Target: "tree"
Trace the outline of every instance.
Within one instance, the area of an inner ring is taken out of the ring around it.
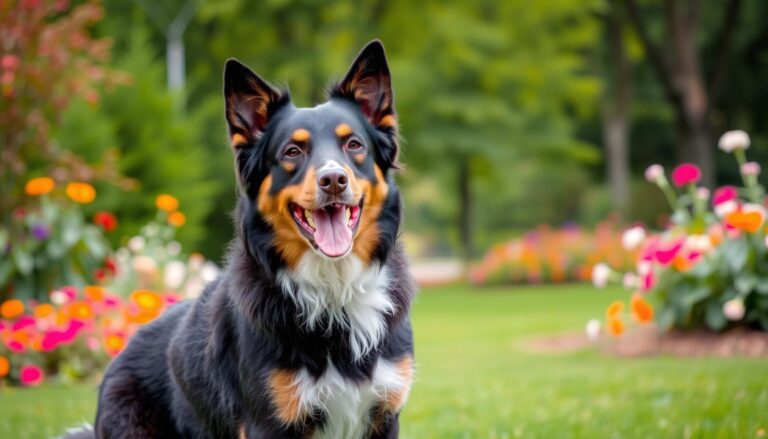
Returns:
[[[700,0],[665,0],[663,10],[663,44],[659,44],[652,36],[646,13],[640,10],[636,0],[624,0],[628,14],[641,40],[649,60],[670,104],[675,110],[680,143],[679,155],[681,160],[697,163],[703,170],[704,183],[709,186],[714,185],[714,148],[710,131],[710,118],[713,99],[724,79],[727,58],[732,42],[732,36],[741,7],[741,0],[728,0],[718,33],[718,48],[710,78],[705,78],[704,69],[700,57],[698,39],[700,29],[702,8]]]

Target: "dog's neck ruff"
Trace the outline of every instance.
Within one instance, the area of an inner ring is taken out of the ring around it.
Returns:
[[[330,332],[335,325],[349,330],[349,344],[355,361],[359,360],[378,346],[386,331],[385,315],[395,313],[395,307],[388,292],[389,278],[387,267],[376,263],[366,265],[354,254],[332,260],[309,251],[301,259],[298,265],[293,269],[286,269],[278,273],[278,282],[284,294],[293,300],[299,309],[299,318],[308,330],[313,330],[319,327]]]

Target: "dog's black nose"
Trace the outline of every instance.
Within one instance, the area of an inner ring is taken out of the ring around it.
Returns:
[[[333,195],[341,193],[347,188],[348,182],[348,175],[342,170],[336,169],[325,171],[318,175],[317,181],[320,188],[325,192]]]

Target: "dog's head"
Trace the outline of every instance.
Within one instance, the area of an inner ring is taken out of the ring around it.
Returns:
[[[229,59],[225,68],[226,115],[241,195],[237,221],[250,252],[263,262],[275,266],[272,256],[276,253],[284,264],[294,266],[307,251],[313,251],[325,258],[336,259],[355,254],[365,263],[380,254],[383,246],[391,245],[399,225],[400,202],[389,174],[397,165],[397,130],[390,76],[383,47],[379,41],[372,41],[361,51],[343,80],[330,90],[328,102],[311,108],[298,108],[293,105],[287,91],[274,88],[238,61]]]

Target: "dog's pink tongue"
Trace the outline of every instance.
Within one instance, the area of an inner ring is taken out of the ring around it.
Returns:
[[[315,241],[318,246],[327,256],[334,257],[340,256],[347,252],[351,245],[352,241],[352,232],[347,223],[345,212],[346,206],[335,206],[327,210],[321,208],[312,212],[316,223],[316,230],[314,234]]]

